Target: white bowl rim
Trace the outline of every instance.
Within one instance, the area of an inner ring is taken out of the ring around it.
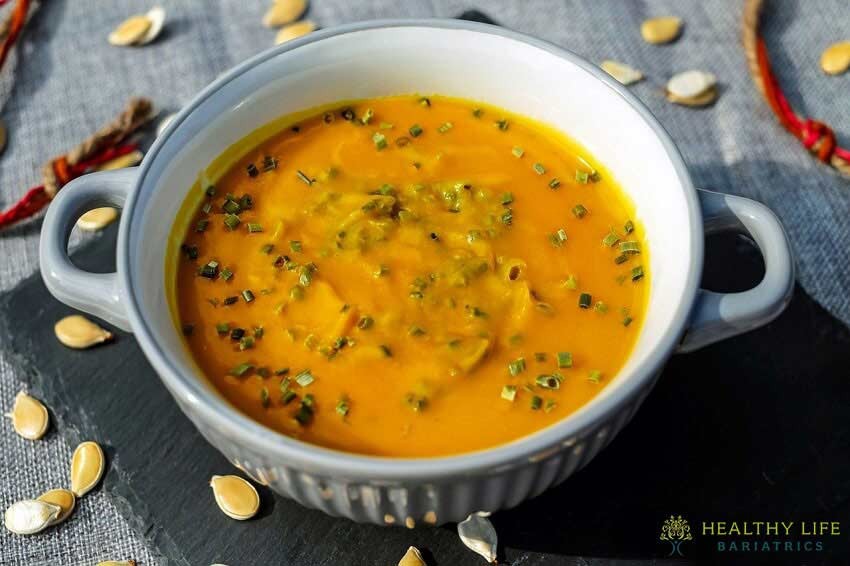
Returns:
[[[601,69],[575,54],[549,42],[498,26],[455,19],[386,19],[360,22],[320,30],[265,51],[243,62],[217,78],[180,111],[153,144],[139,169],[139,176],[125,203],[125,209],[132,214],[120,226],[117,247],[118,276],[125,293],[127,314],[138,343],[169,390],[186,406],[190,406],[209,427],[227,436],[265,461],[330,477],[383,482],[414,482],[447,480],[453,476],[483,474],[499,469],[523,465],[530,459],[564,449],[565,440],[577,437],[613,416],[621,407],[637,399],[671,355],[686,327],[696,296],[703,266],[703,223],[698,198],[684,160],[667,132],[643,103]],[[636,369],[631,377],[620,382],[609,395],[592,401],[582,410],[534,433],[495,447],[450,456],[415,458],[369,456],[326,448],[292,438],[258,423],[203,386],[196,378],[182,374],[158,346],[154,333],[139,305],[136,286],[130,277],[130,233],[135,205],[151,166],[170,134],[204,101],[254,67],[281,54],[324,39],[354,32],[395,27],[412,27],[471,31],[498,36],[527,44],[564,59],[588,72],[626,100],[660,140],[676,172],[687,203],[691,233],[690,266],[686,276],[682,301],[677,306],[667,330],[651,348],[644,364]]]

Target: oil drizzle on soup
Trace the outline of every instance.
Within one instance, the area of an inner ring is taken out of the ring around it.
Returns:
[[[177,310],[188,347],[203,373],[232,404],[264,425],[305,441],[344,451],[387,456],[418,457],[454,454],[490,447],[527,435],[571,414],[597,394],[623,366],[639,334],[647,296],[646,249],[628,203],[611,178],[577,144],[542,125],[492,107],[444,97],[397,96],[357,102],[300,120],[250,150],[212,185],[197,186],[190,202],[201,200],[182,242],[176,273]]]

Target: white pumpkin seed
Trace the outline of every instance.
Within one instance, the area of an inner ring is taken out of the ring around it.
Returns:
[[[81,315],[72,315],[64,318],[57,322],[54,327],[55,334],[61,343],[71,348],[78,349],[85,349],[108,341],[113,338],[113,334],[97,325]]]
[[[274,28],[289,24],[296,21],[305,12],[307,4],[306,0],[276,0],[265,14],[262,21],[265,26],[270,28]]]
[[[16,534],[25,535],[33,534],[41,531],[48,527],[51,523],[61,513],[61,508],[57,505],[35,500],[23,500],[13,504],[5,511],[4,520],[5,527],[10,531]]]
[[[64,489],[52,489],[39,496],[36,500],[58,506],[61,512],[50,522],[50,526],[60,523],[69,517],[72,513],[75,507],[76,499],[75,495],[70,490]]]
[[[641,35],[646,42],[652,44],[665,44],[674,41],[680,35],[682,26],[682,19],[677,17],[670,16],[647,19],[641,24]]]
[[[712,104],[718,98],[718,91],[716,87],[712,87],[698,96],[688,98],[676,96],[670,93],[667,93],[667,99],[671,102],[681,105],[692,107],[703,107]]]
[[[416,547],[410,546],[405,554],[399,562],[397,566],[427,566],[420,552]]]
[[[275,38],[275,45],[280,44],[305,35],[315,31],[316,26],[311,20],[304,20],[285,26],[279,30]]]
[[[43,437],[49,425],[49,414],[45,406],[38,400],[21,391],[16,395],[14,405],[11,413],[6,414],[12,421],[13,426],[18,435],[26,439],[33,440],[37,440]]]
[[[101,171],[121,169],[134,166],[141,162],[144,156],[141,151],[136,150],[107,161],[98,166],[96,170]]]
[[[667,82],[667,92],[676,97],[688,99],[696,97],[704,93],[716,85],[716,77],[712,73],[696,70],[689,70],[675,75]]]
[[[172,113],[162,118],[157,126],[156,131],[156,136],[158,137],[162,135],[164,131],[175,117],[176,117],[176,113]]]
[[[108,35],[108,40],[110,44],[118,46],[128,46],[133,45],[140,41],[147,33],[151,27],[152,21],[145,15],[134,15],[124,21]]]
[[[457,528],[459,537],[464,544],[468,548],[479,554],[490,563],[495,563],[497,554],[497,534],[491,522],[487,517],[490,513],[475,513],[459,524]]]
[[[71,490],[77,497],[81,497],[93,489],[101,479],[105,468],[105,458],[102,448],[95,442],[91,441],[87,441],[80,444],[75,450],[72,457],[71,468]]]
[[[97,231],[102,229],[113,222],[118,216],[118,212],[115,208],[109,207],[102,207],[88,211],[79,217],[76,224],[79,229],[86,231]]]
[[[220,509],[228,516],[237,520],[247,520],[254,516],[259,509],[260,501],[257,491],[249,482],[238,476],[232,475],[221,476],[215,475],[211,478],[210,485],[213,490],[215,500]]]
[[[106,561],[98,562],[97,566],[135,566],[136,564],[135,560],[127,560],[125,561]]]
[[[145,14],[145,16],[151,24],[145,34],[134,44],[136,45],[145,45],[155,40],[160,33],[164,25],[166,14],[165,10],[160,6],[156,6]]]
[[[821,67],[824,72],[831,75],[836,75],[846,72],[850,66],[850,41],[841,41],[833,44],[823,51],[821,58]]]
[[[600,67],[623,85],[629,85],[642,80],[644,76],[641,72],[627,65],[611,60],[606,60],[601,63]]]

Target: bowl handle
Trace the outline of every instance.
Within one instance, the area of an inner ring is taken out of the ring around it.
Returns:
[[[755,241],[764,259],[765,274],[761,282],[750,290],[734,293],[717,293],[700,288],[690,319],[689,326],[678,348],[678,352],[688,352],[766,324],[782,312],[790,300],[794,285],[794,266],[789,241],[781,223],[773,212],[763,204],[746,198],[702,190],[698,190],[706,234],[731,231],[748,233]]]
[[[78,178],[63,187],[50,204],[42,226],[39,252],[42,277],[50,293],[65,304],[102,319],[128,332],[130,328],[126,312],[122,304],[123,292],[116,273],[91,273],[76,267],[69,258],[67,248],[70,233],[80,215],[93,208],[107,206],[122,208],[129,191],[136,183],[138,168],[132,168],[92,173]]]

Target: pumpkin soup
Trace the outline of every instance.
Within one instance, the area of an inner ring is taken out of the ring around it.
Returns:
[[[543,125],[493,107],[445,97],[405,96],[366,100],[294,118],[264,141],[236,144],[240,156],[212,182],[199,181],[185,207],[191,216],[186,233],[174,234],[182,249],[166,285],[175,289],[176,309],[187,345],[202,372],[234,406],[266,426],[311,443],[345,451],[384,456],[415,457],[447,455],[491,447],[530,434],[571,414],[596,395],[624,364],[639,334],[648,290],[645,245],[629,204],[610,176],[579,145]]]

